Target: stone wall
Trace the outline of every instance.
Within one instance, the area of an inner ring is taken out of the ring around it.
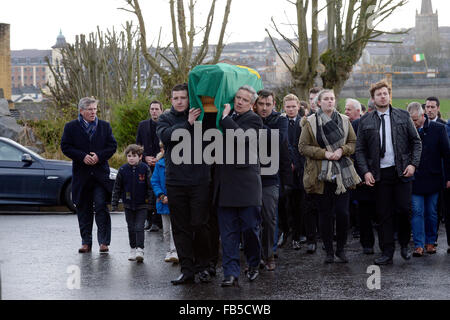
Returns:
[[[11,87],[11,65],[10,42],[10,24],[4,24],[0,23],[0,88],[2,88],[4,92],[4,96],[7,100],[11,100],[11,94],[12,96]]]
[[[19,114],[19,120],[43,120],[47,118],[49,113],[48,109],[52,107],[49,102],[42,101],[44,102],[27,102],[15,103],[15,108]],[[49,109],[52,110],[54,109]]]

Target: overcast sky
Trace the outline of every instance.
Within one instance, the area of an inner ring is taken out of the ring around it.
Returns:
[[[68,42],[73,42],[76,34],[87,34],[96,30],[98,25],[103,30],[115,28],[119,29],[128,20],[135,20],[134,15],[117,9],[124,6],[124,0],[14,0],[0,0],[0,23],[11,23],[11,50],[32,49],[48,49],[55,44],[60,28]],[[284,0],[233,0],[226,38],[226,43],[248,41],[262,41],[267,35],[264,28],[270,28],[272,16],[278,23],[295,22],[295,6]],[[140,0],[147,29],[149,44],[156,40],[161,26],[164,40],[163,44],[168,44],[171,33],[168,0]],[[414,26],[416,9],[420,10],[421,0],[409,0],[408,4],[400,9],[390,18],[381,25],[381,29],[389,31],[394,28],[406,28]],[[446,17],[450,9],[450,0],[433,0],[433,9],[439,11],[439,26],[450,26],[450,20]],[[216,43],[220,29],[225,4],[225,0],[217,0],[215,23],[210,43]],[[196,26],[200,27],[205,19],[208,12],[210,0],[197,0]],[[322,15],[319,21],[322,30],[326,18]],[[284,27],[285,32],[289,33],[290,27]]]

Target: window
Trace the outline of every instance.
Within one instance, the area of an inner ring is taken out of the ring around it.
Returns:
[[[0,141],[0,160],[7,161],[22,161],[22,157],[23,153],[22,151],[11,146],[5,143]]]

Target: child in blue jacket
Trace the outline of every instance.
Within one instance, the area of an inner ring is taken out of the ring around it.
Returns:
[[[115,182],[113,190],[111,203],[112,207],[112,211],[117,211],[119,200],[121,196],[125,210],[125,214],[128,227],[129,239],[131,250],[128,260],[132,261],[143,262],[144,258],[144,242],[145,238],[144,229],[145,222],[149,208],[153,198],[153,194],[150,181],[151,175],[151,171],[147,164],[142,162],[143,147],[136,145],[131,145],[126,148],[125,153],[128,163],[124,165],[119,169]]]
[[[156,206],[157,214],[160,214],[162,218],[163,230],[164,241],[168,247],[168,251],[165,258],[165,262],[169,262],[178,263],[178,257],[176,249],[173,238],[171,223],[169,213],[170,215],[168,204],[169,198],[168,200],[165,179],[165,169],[164,150],[160,142],[161,152],[157,156],[157,161],[151,180],[153,191],[156,197]]]

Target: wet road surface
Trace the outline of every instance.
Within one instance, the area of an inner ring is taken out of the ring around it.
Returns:
[[[0,258],[2,299],[11,300],[23,299],[30,300],[95,300],[100,299],[151,300],[263,300],[336,299],[340,300],[357,299],[450,299],[450,255],[446,253],[447,248],[445,232],[441,225],[438,254],[403,261],[397,249],[393,265],[381,267],[381,289],[370,290],[366,284],[371,274],[366,271],[378,255],[366,256],[362,254],[358,240],[350,239],[347,254],[351,263],[324,265],[325,255],[319,243],[317,252],[313,255],[306,254],[306,245],[296,252],[288,245],[280,250],[275,272],[262,271],[259,278],[250,284],[242,273],[240,280],[240,288],[221,288],[222,268],[218,266],[217,275],[209,284],[195,284],[183,286],[173,286],[169,281],[179,276],[179,266],[165,263],[164,259],[166,251],[162,239],[162,232],[146,234],[145,260],[143,264],[127,261],[129,251],[127,229],[124,215],[119,213],[112,214],[112,241],[109,255],[100,255],[96,241],[96,226],[93,231],[94,245],[92,253],[79,255],[80,239],[76,214],[47,214],[37,215],[0,215]],[[80,289],[68,289],[75,286],[73,270],[80,270]]]

